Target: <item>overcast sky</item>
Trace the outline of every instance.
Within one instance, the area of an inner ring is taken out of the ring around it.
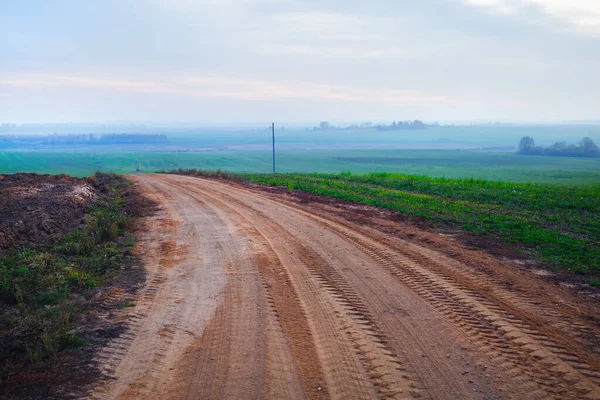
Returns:
[[[273,120],[283,122],[346,121],[415,119],[449,121],[490,120],[555,121],[600,118],[600,0],[117,0],[82,1],[78,0],[0,0],[0,122],[112,122],[121,121],[258,122]]]

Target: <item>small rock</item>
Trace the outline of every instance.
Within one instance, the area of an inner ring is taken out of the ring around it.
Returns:
[[[465,370],[465,372],[464,370],[462,374],[465,375],[469,374],[471,372],[469,370]]]
[[[317,388],[318,391],[322,391],[322,387],[320,386],[318,387]]]
[[[465,351],[466,350],[468,349],[464,346],[461,346],[461,350]]]
[[[470,365],[470,361],[466,361],[466,365]]]
[[[446,354],[446,358],[450,358],[450,354]]]

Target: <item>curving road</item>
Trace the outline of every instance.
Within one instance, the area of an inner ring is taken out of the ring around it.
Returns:
[[[96,357],[108,377],[90,397],[117,399],[317,399],[324,398],[347,399],[600,399],[600,359],[597,346],[598,331],[588,310],[571,297],[569,291],[485,255],[468,264],[463,258],[476,253],[456,246],[456,258],[438,251],[433,240],[402,240],[363,224],[353,223],[333,212],[331,207],[313,203],[301,204],[276,194],[210,180],[171,175],[138,175],[128,177],[163,207],[159,213],[146,219],[146,228],[140,234],[139,251],[148,273],[147,286],[134,301],[136,305],[121,316],[130,327]]]

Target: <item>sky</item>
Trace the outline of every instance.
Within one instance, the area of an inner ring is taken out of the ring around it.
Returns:
[[[0,0],[0,123],[129,122],[190,122],[207,123],[352,121],[384,121],[418,119],[429,121],[511,121],[548,122],[570,120],[600,120],[600,1],[596,0],[207,0],[113,0],[91,1],[67,0]]]

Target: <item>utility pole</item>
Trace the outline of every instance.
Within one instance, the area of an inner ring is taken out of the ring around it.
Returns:
[[[275,155],[275,134],[274,123],[272,123],[272,152],[273,174],[277,173],[276,172]]]

